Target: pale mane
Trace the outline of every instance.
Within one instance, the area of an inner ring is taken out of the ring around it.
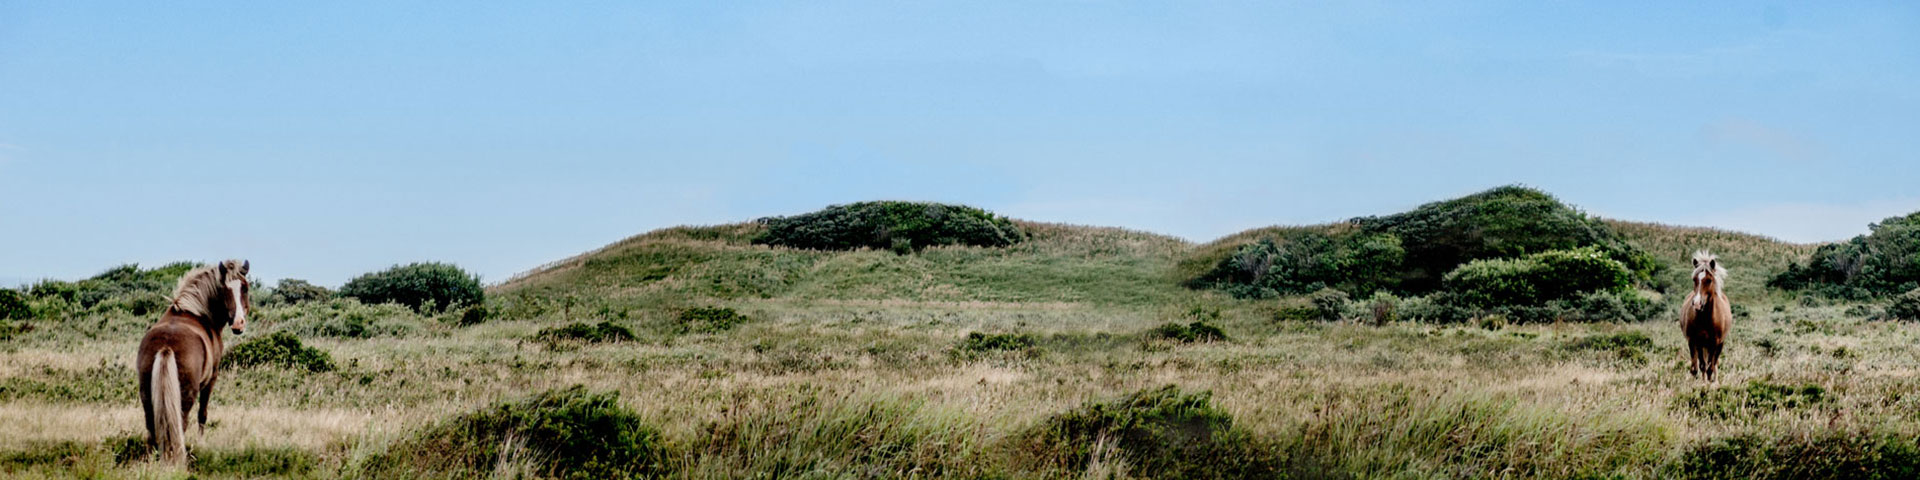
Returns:
[[[181,277],[173,295],[172,307],[186,313],[205,318],[212,318],[212,312],[210,303],[214,294],[219,287],[215,264],[195,268]]]
[[[1708,265],[1713,265],[1714,270],[1712,274],[1718,280],[1715,284],[1716,294],[1720,293],[1726,280],[1727,274],[1725,267],[1716,263],[1717,256],[1706,250],[1698,250],[1693,254],[1692,259],[1696,265],[1694,271],[1696,275],[1708,268]]]

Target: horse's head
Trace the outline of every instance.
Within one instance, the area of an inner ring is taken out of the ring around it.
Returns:
[[[250,305],[250,284],[247,276],[251,263],[244,260],[230,259],[220,262],[217,267],[218,295],[220,304],[229,315],[230,327],[235,334],[243,334],[246,327],[247,316]]]
[[[1692,260],[1694,266],[1692,279],[1695,285],[1694,290],[1696,296],[1715,295],[1720,292],[1720,280],[1727,272],[1719,265],[1716,256],[1707,251],[1703,250],[1695,253]]]

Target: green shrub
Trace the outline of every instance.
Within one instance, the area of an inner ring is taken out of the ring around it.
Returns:
[[[292,305],[307,302],[328,300],[334,296],[334,292],[322,286],[314,285],[303,280],[295,279],[281,279],[268,297],[265,303],[283,305]]]
[[[485,322],[489,316],[490,310],[484,305],[469,305],[462,313],[457,324],[461,326],[471,326],[480,324]]]
[[[535,338],[550,342],[573,341],[588,343],[620,342],[633,341],[636,337],[630,329],[613,323],[609,321],[603,321],[597,324],[575,323],[564,326],[545,329],[536,334]]]
[[[681,312],[677,317],[677,329],[683,333],[700,333],[715,334],[730,330],[739,324],[747,322],[748,318],[729,307],[695,307]]]
[[[1749,418],[1780,409],[1793,409],[1819,405],[1829,401],[1824,389],[1818,385],[1808,384],[1796,386],[1776,384],[1753,379],[1746,386],[1725,386],[1699,390],[1681,394],[1675,403],[1677,407],[1686,409],[1706,417],[1717,419]]]
[[[1224,341],[1228,339],[1224,332],[1217,327],[1204,321],[1195,321],[1184,325],[1177,322],[1166,323],[1150,331],[1152,337],[1176,341],[1184,343]]]
[[[970,332],[962,341],[956,349],[966,352],[979,352],[1017,350],[1021,350],[1034,347],[1036,343],[1035,337],[1031,334],[1017,333],[987,334],[979,332]]]
[[[1803,290],[1831,297],[1862,299],[1869,297],[1892,295],[1920,288],[1920,211],[1905,216],[1888,218],[1870,226],[1870,232],[1847,241],[1822,245],[1812,253],[1805,264],[1790,264],[1787,270],[1769,279],[1767,286],[1790,290]]]
[[[407,336],[423,328],[428,322],[416,312],[399,304],[366,305],[349,298],[338,298],[325,302],[308,302],[280,308],[261,310],[258,315],[263,324],[274,325],[282,330],[307,337],[369,338],[387,336]]]
[[[1920,445],[1910,436],[1890,433],[1830,431],[1812,435],[1782,435],[1771,433],[1746,433],[1733,436],[1712,438],[1686,449],[1679,461],[1667,466],[1661,477],[1692,479],[1901,479],[1920,478]]]
[[[38,318],[58,318],[72,313],[91,312],[123,312],[138,316],[156,314],[166,307],[170,296],[180,276],[199,265],[191,262],[177,262],[152,269],[140,269],[136,263],[118,266],[92,277],[75,282],[44,280],[29,286],[24,293],[30,298],[34,316]]]
[[[1630,287],[1631,274],[1624,265],[1590,246],[1572,250],[1543,252],[1520,258],[1506,259],[1474,260],[1446,274],[1444,285],[1452,301],[1471,307],[1489,307],[1511,305],[1542,305],[1549,301],[1573,297],[1580,293],[1598,291],[1624,291]]]
[[[312,372],[326,372],[334,369],[334,364],[329,354],[316,348],[304,346],[297,337],[290,333],[282,331],[268,336],[247,341],[232,348],[222,358],[222,364],[235,368],[244,368],[256,366],[276,366],[293,369],[302,369]]]
[[[1308,293],[1327,288],[1337,288],[1362,294],[1391,286],[1390,272],[1399,266],[1404,252],[1397,237],[1379,234],[1360,234],[1347,229],[1333,233],[1304,230],[1294,232],[1283,238],[1264,238],[1241,247],[1210,271],[1187,283],[1194,288],[1218,288],[1238,298],[1269,298],[1281,295]]]
[[[1634,281],[1648,281],[1661,264],[1650,255],[1628,244],[1606,224],[1566,205],[1544,192],[1519,186],[1504,186],[1461,198],[1425,204],[1409,212],[1381,217],[1364,217],[1353,220],[1366,232],[1396,235],[1405,247],[1405,259],[1398,281],[1400,290],[1419,294],[1440,287],[1444,275],[1473,260],[1517,257],[1548,251],[1590,247],[1625,265]]]
[[[0,288],[0,320],[23,319],[32,318],[33,314],[24,294],[17,290]]]
[[[424,312],[441,312],[454,305],[477,305],[483,303],[484,294],[478,277],[450,264],[438,263],[413,263],[359,276],[344,284],[338,294],[369,304],[396,303]]]
[[[1112,402],[1090,402],[1078,408],[1050,417],[1024,434],[1021,443],[1025,451],[1045,467],[1076,472],[1085,471],[1100,446],[1111,448],[1142,476],[1152,478],[1241,478],[1272,477],[1278,474],[1277,461],[1255,448],[1247,435],[1233,430],[1231,415],[1211,405],[1209,392],[1185,393],[1173,385],[1139,391]]]
[[[1920,289],[1914,289],[1900,295],[1895,298],[1891,304],[1886,307],[1885,315],[1890,318],[1911,321],[1920,321]]]
[[[760,219],[768,228],[754,239],[753,243],[819,250],[849,250],[861,248],[887,249],[902,252],[943,245],[967,245],[987,247],[1004,247],[1023,241],[1026,237],[1022,229],[1008,219],[977,208],[935,203],[883,201],[830,206],[820,211],[795,216]]]
[[[1335,289],[1322,289],[1312,294],[1309,299],[1320,319],[1330,321],[1337,321],[1345,318],[1345,311],[1350,297],[1346,292]]]
[[[543,392],[522,400],[502,402],[434,424],[401,441],[366,463],[369,477],[418,476],[425,471],[455,477],[479,477],[493,471],[496,463],[512,460],[536,462],[539,475],[563,478],[624,478],[644,476],[659,472],[659,462],[669,456],[657,431],[644,423],[639,415],[619,405],[617,392],[594,393],[579,385]],[[518,454],[505,450],[523,448]]]

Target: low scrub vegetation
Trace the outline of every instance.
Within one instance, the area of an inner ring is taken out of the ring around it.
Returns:
[[[1749,418],[1782,409],[1796,409],[1820,405],[1828,401],[1826,389],[1814,384],[1794,385],[1779,384],[1758,380],[1753,380],[1744,385],[1724,386],[1699,390],[1682,394],[1675,403],[1680,407],[1703,416],[1716,419]]]
[[[397,266],[378,272],[370,273],[354,278],[341,287],[338,295],[355,299],[366,304],[396,303],[423,312],[440,312],[456,305],[478,305],[484,302],[484,293],[477,275],[469,273],[451,264],[427,262]]]
[[[956,348],[957,353],[964,355],[976,355],[998,351],[1021,351],[1035,348],[1037,341],[1033,335],[1020,333],[1006,333],[990,334],[979,332],[970,332],[960,343]]]
[[[452,477],[484,476],[505,469],[535,476],[562,478],[620,478],[641,477],[657,471],[668,455],[658,432],[633,412],[620,405],[616,392],[595,393],[581,386],[542,392],[521,400],[503,402],[437,423],[395,444],[366,464],[367,475],[383,477],[431,472]]]
[[[191,262],[178,262],[151,269],[142,269],[136,264],[121,265],[81,281],[42,280],[25,289],[25,298],[33,317],[44,319],[62,319],[84,314],[102,315],[119,313],[140,316],[158,314],[166,308],[171,294],[180,276],[199,265]]]
[[[861,248],[890,249],[898,253],[908,253],[929,247],[945,245],[966,245],[986,247],[1004,247],[1025,240],[1026,236],[1019,226],[1008,219],[977,208],[935,203],[882,201],[830,206],[822,210],[802,215],[761,219],[768,229],[753,239],[753,243],[817,250],[848,250]]]
[[[1174,322],[1167,323],[1153,329],[1150,333],[1150,337],[1186,343],[1224,341],[1228,339],[1223,330],[1216,326],[1203,321],[1196,321],[1185,324]]]
[[[305,337],[366,338],[409,336],[428,328],[431,321],[411,309],[397,304],[364,304],[349,298],[338,298],[323,302],[307,302],[258,312],[260,323],[281,331],[286,331]]]
[[[1802,435],[1780,435],[1756,432],[1710,439],[1688,448],[1680,460],[1661,473],[1666,477],[1692,479],[1920,479],[1920,441],[1909,435],[1867,431],[1858,432],[1836,431]]]
[[[677,315],[675,326],[680,333],[699,333],[714,334],[727,331],[742,323],[748,321],[748,317],[729,307],[697,307],[682,311]]]
[[[1043,466],[1071,471],[1122,471],[1148,478],[1246,478],[1276,475],[1279,463],[1253,446],[1250,436],[1233,429],[1233,417],[1212,405],[1210,392],[1189,393],[1171,385],[1139,391],[1113,401],[1091,403],[1050,417],[1024,434],[1020,441],[1024,450]]]
[[[1768,281],[1769,286],[1790,290],[1802,290],[1833,297],[1856,299],[1894,295],[1920,288],[1920,245],[1920,211],[1905,216],[1889,218],[1869,226],[1870,233],[1854,237],[1849,241],[1820,245],[1804,263],[1795,263]]]
[[[1662,265],[1650,255],[1626,242],[1605,223],[1590,217],[1537,190],[1520,187],[1502,187],[1462,198],[1427,204],[1402,214],[1361,218],[1332,226],[1272,229],[1248,236],[1244,234],[1225,241],[1245,241],[1229,251],[1203,250],[1197,261],[1213,261],[1212,266],[1186,282],[1193,288],[1214,288],[1240,298],[1262,298],[1336,288],[1363,297],[1381,289],[1404,295],[1421,295],[1438,290],[1462,268],[1473,267],[1463,274],[1478,279],[1484,274],[1517,277],[1498,293],[1522,294],[1529,290],[1567,289],[1584,292],[1592,282],[1614,285],[1650,284]],[[1558,277],[1576,282],[1570,285],[1546,284],[1524,272],[1546,262],[1556,269],[1584,268],[1604,275],[1589,282],[1583,277]],[[1590,259],[1597,257],[1612,262],[1604,265]]]
[[[563,326],[545,329],[536,334],[535,338],[551,343],[564,342],[597,343],[633,341],[636,337],[630,329],[608,321],[603,321],[596,324],[580,323],[578,322]]]
[[[244,368],[258,366],[271,366],[315,372],[324,372],[333,370],[335,365],[329,354],[319,349],[303,345],[297,337],[290,333],[283,331],[268,336],[247,341],[235,346],[228,350],[222,360],[224,365],[235,368]]]
[[[329,300],[336,295],[333,291],[322,286],[315,285],[299,279],[281,279],[264,300],[266,304],[291,305],[308,302],[323,301]]]

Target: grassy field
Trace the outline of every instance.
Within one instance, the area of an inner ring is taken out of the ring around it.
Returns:
[[[457,327],[457,312],[435,316],[341,300],[262,309],[247,337],[288,331],[330,354],[338,368],[328,372],[259,366],[222,372],[206,434],[190,436],[196,459],[191,471],[162,469],[125,453],[143,431],[130,358],[148,319],[123,314],[36,321],[0,345],[0,474],[12,477],[256,478],[260,477],[442,476],[446,472],[377,468],[425,429],[492,404],[575,385],[614,393],[655,432],[662,455],[650,472],[668,478],[1133,478],[1195,475],[1322,478],[1811,478],[1912,477],[1919,458],[1920,327],[1865,319],[1870,308],[1765,290],[1764,279],[1813,248],[1718,230],[1609,222],[1632,242],[1674,266],[1666,273],[1682,283],[1688,253],[1713,248],[1733,271],[1728,293],[1743,307],[1717,385],[1689,379],[1674,322],[1512,325],[1298,320],[1289,314],[1303,299],[1253,301],[1179,287],[1182,269],[1221,249],[1120,229],[1022,223],[1033,238],[1010,248],[936,247],[906,256],[886,251],[816,252],[751,245],[755,224],[671,228],[640,235],[523,275],[489,290],[490,322]],[[1118,436],[1055,442],[1048,432],[1078,412],[1169,384],[1201,403],[1186,410],[1213,415],[1202,452],[1170,465],[1142,459],[1139,443]],[[484,469],[453,476],[540,477],[539,459],[513,444]],[[577,322],[625,327],[634,338],[608,342],[558,340],[541,332]],[[1219,325],[1226,339],[1183,343],[1156,333],[1163,323]],[[705,307],[729,308],[745,316],[736,325],[689,325],[682,312]],[[1006,335],[999,340],[969,341],[971,333]]]

